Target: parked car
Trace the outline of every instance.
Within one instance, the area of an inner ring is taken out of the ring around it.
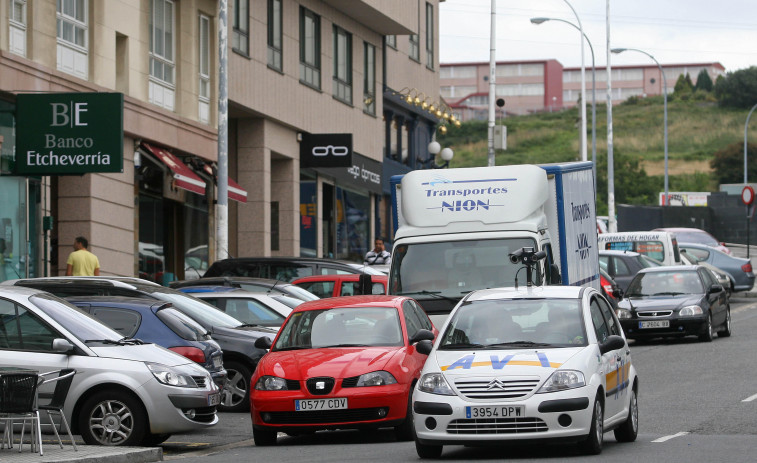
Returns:
[[[672,228],[657,228],[653,231],[667,231],[675,234],[679,243],[694,243],[703,244],[717,249],[731,256],[731,251],[725,244],[725,243],[718,240],[709,233],[703,230],[695,228],[674,227]]]
[[[321,275],[299,278],[293,281],[292,283],[322,298],[344,296],[361,295],[360,286],[360,275],[355,274],[351,275]],[[388,279],[387,275],[378,276],[372,275],[371,294],[386,294],[386,288]]]
[[[445,445],[468,445],[497,444],[504,449],[510,444],[538,441],[577,442],[581,451],[588,454],[599,454],[602,450],[604,433],[613,430],[617,441],[632,442],[638,435],[637,375],[626,340],[618,320],[606,299],[596,289],[571,286],[545,286],[536,291],[531,288],[500,288],[474,291],[465,296],[452,311],[433,347],[419,343],[418,350],[431,350],[413,394],[413,406],[417,453],[422,458],[439,458]]]
[[[265,293],[257,293],[244,290],[238,288],[197,286],[181,288],[181,291],[190,294],[211,304],[235,318],[247,324],[264,326],[278,329],[293,309],[303,303],[304,301],[283,295],[272,296]]]
[[[224,286],[238,288],[253,292],[264,292],[272,294],[279,293],[306,301],[319,299],[319,297],[293,284],[279,280],[262,278],[225,276],[223,277],[210,277],[193,280],[177,281],[169,283],[169,287],[176,289],[185,288],[195,286]]]
[[[645,339],[659,337],[671,337],[698,336],[700,341],[711,342],[716,331],[719,337],[727,337],[731,335],[731,318],[729,301],[725,290],[715,279],[709,270],[700,266],[664,266],[641,270],[629,286],[624,299],[620,301],[617,313],[627,337],[634,339]]]
[[[167,348],[194,361],[209,371],[213,381],[222,388],[227,378],[227,373],[223,366],[223,353],[219,344],[211,338],[210,333],[194,320],[173,307],[171,303],[144,298],[112,296],[73,296],[65,300],[88,313],[126,338],[135,338]]]
[[[603,233],[598,235],[598,242],[599,250],[635,251],[659,261],[664,265],[680,265],[681,263],[677,237],[674,233],[663,231],[635,231],[631,232]]]
[[[255,340],[262,336],[272,336],[276,330],[257,326],[249,326],[219,310],[210,304],[188,294],[135,278],[122,277],[118,278],[100,277],[49,277],[19,280],[9,280],[2,283],[41,289],[62,297],[93,295],[139,297],[148,297],[172,303],[176,309],[195,320],[205,329],[211,333],[211,337],[219,343],[223,352],[223,361],[227,374],[227,380],[222,390],[223,394],[219,409],[223,411],[245,411],[249,409],[249,380],[265,350],[254,347]]]
[[[734,292],[751,290],[754,286],[755,281],[755,277],[750,259],[738,257],[726,254],[708,246],[694,243],[681,243],[680,248],[686,252],[686,255],[694,258],[698,264],[705,262],[714,266],[726,273],[730,276],[732,285],[731,290]]]
[[[295,257],[248,257],[226,259],[214,262],[208,269],[203,277],[218,277],[222,276],[241,277],[255,277],[273,279],[288,282],[300,277],[315,275],[340,274],[356,274],[365,273],[377,275],[381,275],[382,273],[368,266],[321,258]]]
[[[600,268],[606,271],[622,290],[625,291],[636,273],[643,268],[661,266],[662,263],[643,254],[634,251],[604,250],[599,251]]]
[[[156,345],[125,337],[73,305],[46,292],[31,288],[3,285],[0,289],[0,364],[6,367],[32,368],[42,373],[65,369],[77,370],[65,400],[64,413],[75,435],[80,433],[86,444],[120,446],[155,445],[162,442],[172,434],[205,429],[217,423],[216,405],[220,402],[220,393],[207,370],[185,357]],[[55,383],[41,386],[40,397],[51,397]]]
[[[426,357],[414,347],[417,342],[434,339],[436,330],[418,303],[409,298],[400,296],[355,296],[325,299],[304,303],[292,312],[273,343],[263,338],[256,344],[271,346],[270,351],[261,361],[252,380],[254,385],[251,397],[253,436],[256,446],[276,445],[278,431],[294,434],[324,429],[361,428],[366,430],[393,426],[399,440],[412,440],[413,428],[410,397]]]
[[[698,262],[696,258],[690,255],[683,249],[681,249],[680,254],[683,265],[698,265],[707,268],[713,275],[716,281],[724,287],[729,297],[731,296],[733,286],[729,275],[716,267],[704,261]]]
[[[617,301],[622,298],[622,290],[618,285],[606,271],[600,267],[600,284],[602,293],[610,303],[614,309],[617,308]]]

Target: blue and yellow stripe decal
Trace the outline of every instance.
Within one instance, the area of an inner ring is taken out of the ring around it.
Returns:
[[[606,397],[615,396],[616,400],[629,386],[629,379],[631,362],[622,363],[618,362],[615,369],[609,372],[605,375],[606,385]]]

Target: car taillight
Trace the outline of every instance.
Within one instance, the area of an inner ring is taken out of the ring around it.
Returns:
[[[613,297],[613,288],[611,284],[605,284],[607,285],[603,285],[604,289],[609,296],[612,297]]]
[[[195,347],[186,347],[182,346],[180,347],[170,347],[169,349],[197,363],[204,364],[205,362],[205,356],[204,352],[200,349]]]
[[[741,269],[746,273],[752,273],[752,271],[753,271],[751,262],[749,262],[741,266]]]

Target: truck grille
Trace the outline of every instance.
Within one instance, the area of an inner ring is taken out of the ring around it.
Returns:
[[[488,418],[486,419],[457,419],[450,422],[447,428],[447,432],[451,434],[512,434],[523,433],[544,432],[548,431],[548,426],[541,418]]]
[[[525,396],[529,394],[536,388],[539,383],[539,378],[525,378],[502,380],[494,378],[486,378],[482,379],[458,379],[455,383],[456,388],[463,396],[473,399],[502,399],[517,398]]]

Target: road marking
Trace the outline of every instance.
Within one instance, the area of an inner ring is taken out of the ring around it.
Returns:
[[[756,399],[757,399],[757,394],[756,394],[742,400],[742,402],[750,402]]]
[[[673,435],[670,435],[659,438],[652,441],[650,441],[654,443],[665,442],[674,438],[683,436],[689,434],[689,432],[680,432]]]

